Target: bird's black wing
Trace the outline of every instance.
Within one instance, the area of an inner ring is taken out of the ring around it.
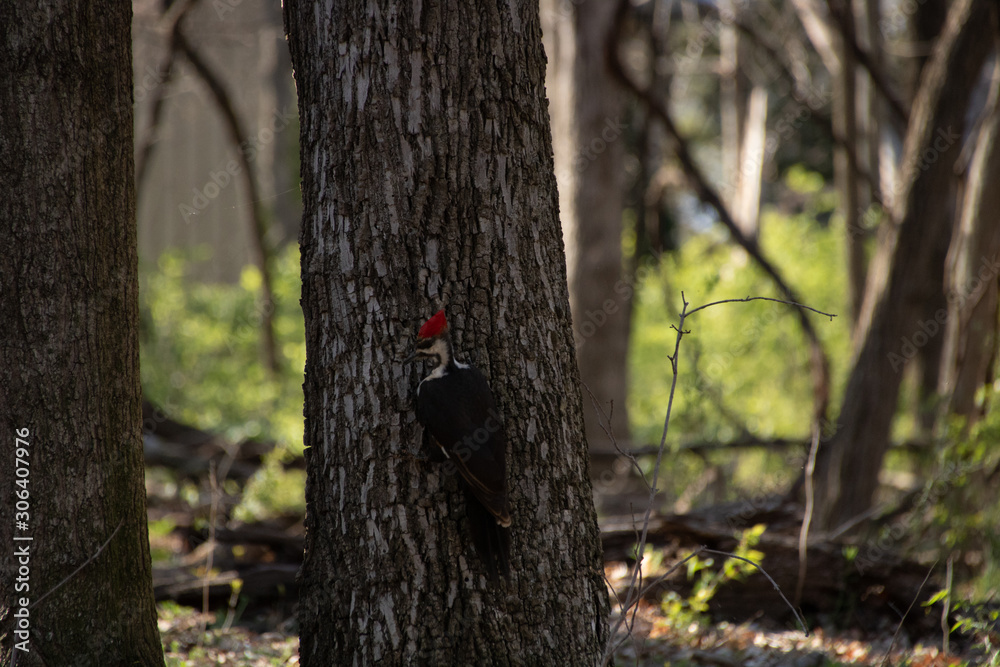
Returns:
[[[419,388],[417,400],[417,418],[447,453],[449,458],[474,495],[493,515],[501,525],[509,525],[510,521],[507,497],[505,456],[506,452],[506,440],[503,425],[485,377],[472,367],[449,373],[438,379],[423,382]]]

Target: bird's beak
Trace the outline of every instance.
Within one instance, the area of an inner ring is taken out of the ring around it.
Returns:
[[[412,353],[403,360],[403,364],[407,364],[416,360],[418,356],[417,352],[415,351]]]

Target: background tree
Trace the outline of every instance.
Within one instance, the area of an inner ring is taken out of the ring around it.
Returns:
[[[0,605],[0,663],[12,662],[14,574],[21,561],[13,558],[14,544],[30,546],[30,591],[15,594],[30,601],[30,652],[18,654],[18,665],[163,664],[153,599],[142,464],[138,337],[136,233],[132,143],[133,134],[130,3],[124,2],[87,6],[59,1],[42,7],[5,3],[0,9],[5,35],[0,52],[0,237],[4,250],[0,258],[0,357],[0,422],[4,427],[4,473],[0,479],[3,512]],[[15,531],[15,485],[15,432],[26,428],[29,519]],[[13,542],[14,534],[33,540]]]
[[[896,409],[904,368],[917,350],[932,341],[940,341],[939,333],[947,313],[943,307],[939,318],[925,312],[924,303],[937,302],[944,291],[944,251],[952,235],[952,221],[957,205],[957,185],[953,180],[973,87],[979,79],[981,67],[991,48],[992,18],[988,3],[969,0],[952,4],[946,24],[922,76],[907,133],[898,185],[900,194],[891,213],[892,221],[881,228],[878,250],[873,262],[858,329],[864,338],[846,387],[835,436],[820,449],[816,470],[818,526],[833,529],[870,509]]]
[[[596,519],[591,496],[552,163],[538,9],[534,3],[415,5],[383,1],[337,5],[329,16],[306,2],[286,5],[286,21],[300,102],[304,215],[302,239],[303,306],[306,322],[307,535],[300,617],[302,664],[541,664],[555,660],[569,664],[594,664],[606,642],[608,605]],[[465,536],[463,503],[454,475],[411,454],[421,441],[412,403],[421,370],[401,366],[421,321],[445,304],[460,357],[475,363],[489,377],[507,428],[512,530],[512,575],[509,583],[491,587]]]
[[[603,53],[615,3],[575,3],[547,0],[541,9],[548,61],[546,90],[549,100],[561,219],[566,249],[571,309],[573,314],[576,354],[583,384],[585,428],[596,479],[618,454],[608,433],[609,429],[622,445],[629,441],[629,423],[626,403],[628,342],[632,286],[623,279],[622,236],[624,135],[627,121],[622,97],[615,88]]]

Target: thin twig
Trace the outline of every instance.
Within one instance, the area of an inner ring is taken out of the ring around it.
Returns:
[[[649,498],[644,515],[636,549],[636,562],[623,607],[617,621],[611,629],[610,637],[614,637],[624,623],[629,636],[634,625],[638,602],[644,589],[642,585],[642,562],[647,541],[650,519],[658,490],[657,485],[668,433],[678,378],[679,350],[683,336],[691,332],[683,328],[687,317],[710,306],[726,303],[737,303],[759,300],[773,301],[811,310],[832,319],[833,315],[798,303],[763,297],[747,297],[740,299],[728,299],[710,303],[688,310],[689,303],[686,299],[685,294],[681,291],[682,306],[677,325],[671,327],[676,331],[675,347],[672,355],[668,355],[672,372],[672,378],[663,430],[649,486]],[[758,564],[747,561],[762,571],[792,610],[801,624],[804,632],[808,634],[805,624],[771,577]],[[601,665],[609,664],[616,649],[625,641],[624,637],[620,642],[609,641]],[[631,623],[628,619],[628,609],[633,609]],[[736,556],[731,557],[747,560]]]
[[[800,530],[798,547],[799,569],[794,599],[796,604],[801,604],[802,596],[804,590],[808,561],[808,544],[809,532],[814,512],[815,500],[814,472],[821,434],[818,423],[814,427],[813,437],[805,468],[805,507],[802,525]]]
[[[701,310],[718,304],[746,302],[758,300],[764,300],[789,305],[808,310],[827,317],[832,321],[837,315],[824,312],[810,306],[792,301],[767,297],[753,296],[755,297],[747,296],[747,297],[735,299],[726,299],[708,303],[691,310],[686,314],[689,316]]]
[[[214,565],[214,554],[216,546],[216,531],[217,511],[219,499],[217,472],[215,459],[209,463],[210,499],[210,509],[208,542],[209,550],[206,558],[205,573],[203,580],[202,597],[202,610],[203,616],[202,629],[203,633],[206,626],[205,616],[209,610],[209,592],[212,575],[212,569]]]
[[[611,631],[610,636],[614,636],[628,616],[628,610],[636,605],[632,621],[633,625],[641,588],[641,567],[648,534],[650,517],[655,500],[660,469],[667,438],[678,376],[679,347],[684,334],[683,326],[688,304],[682,291],[681,296],[683,305],[680,313],[674,352],[670,359],[672,378],[663,430],[653,470],[649,493],[649,499],[643,519],[642,529],[636,551],[636,563],[626,600],[626,605]],[[609,664],[618,645],[609,642],[602,661],[602,666]]]
[[[707,549],[703,545],[696,550],[674,565],[665,573],[661,575],[641,589],[640,597],[644,597],[649,591],[660,583],[688,561],[702,553]]]
[[[945,589],[946,593],[943,602],[943,606],[941,618],[942,637],[942,651],[945,656],[948,656],[950,652],[950,630],[949,615],[951,608],[951,598],[953,582],[953,566],[954,554],[949,554],[946,566],[946,574]]]
[[[722,555],[745,562],[752,565],[760,571],[768,580],[779,594],[782,599],[792,611],[796,619],[800,625],[804,634],[808,637],[809,632],[803,618],[795,607],[790,603],[774,580],[760,565],[751,560],[728,552],[714,550],[703,547],[704,552]]]
[[[59,582],[56,586],[45,593],[35,600],[29,607],[29,609],[35,607],[45,599],[73,578],[84,568],[98,557],[102,553],[124,524],[124,518],[122,518],[116,528],[103,544],[83,563],[78,567],[69,575]]]
[[[886,665],[889,658],[896,639],[907,617],[920,595],[923,588],[937,564],[937,560],[928,571],[920,585],[917,592],[906,611],[901,617],[896,629],[893,635],[885,656],[880,663],[880,667]]]
[[[608,437],[615,449],[621,456],[630,460],[637,473],[647,487],[649,487],[641,468],[633,453],[620,446],[614,434],[610,415],[604,411],[597,398],[587,383],[581,380],[581,384],[587,392],[597,413],[599,418],[598,422],[602,429]]]
[[[640,591],[636,600],[642,599],[648,592],[676,571],[683,565],[693,558],[704,551],[706,547],[699,547],[698,549],[673,565],[668,571],[654,579],[654,580],[644,587],[640,585]],[[615,652],[623,644],[632,636],[632,628],[634,624],[635,611],[639,605],[635,604],[633,608],[633,615],[631,623],[625,621],[626,634],[609,648],[606,652],[606,656],[613,656]],[[612,586],[612,591],[616,599],[619,603],[620,614],[624,614],[628,612],[622,605],[620,598]],[[619,625],[616,625],[615,630],[616,632]],[[607,664],[607,658],[603,664]],[[614,639],[613,634],[611,639]]]

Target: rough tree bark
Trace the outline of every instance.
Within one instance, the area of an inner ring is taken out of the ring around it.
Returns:
[[[537,5],[525,0],[495,5],[452,0],[438,5],[382,2],[334,3],[329,14],[310,3],[289,2],[284,9],[300,103],[304,215],[301,240],[306,340],[307,539],[302,578],[300,655],[303,664],[463,665],[594,664],[606,643],[608,603],[587,462],[544,88],[544,65]],[[476,364],[489,378],[506,424],[512,524],[512,577],[491,586],[466,536],[464,502],[455,478],[438,464],[413,458],[422,438],[414,414],[415,389],[424,369],[402,365],[422,320],[445,305],[459,358]]]
[[[0,422],[3,426],[3,472],[0,479],[0,663],[24,665],[163,665],[156,622],[144,495],[139,378],[137,253],[132,134],[131,5],[126,2],[91,4],[52,2],[43,7],[5,2],[0,8],[5,37],[0,47],[0,308]],[[27,625],[28,639],[16,633]],[[11,651],[15,642],[29,651]]]
[[[865,512],[871,506],[895,411],[905,363],[941,333],[941,321],[924,319],[923,304],[943,292],[943,254],[939,251],[949,238],[954,201],[953,170],[960,151],[968,98],[990,46],[990,4],[981,0],[963,0],[953,4],[915,100],[905,144],[896,208],[892,212],[892,220],[880,227],[878,249],[870,267],[866,295],[857,329],[863,340],[853,364],[834,436],[820,448],[816,468],[816,524],[830,530]]]
[[[624,128],[623,105],[607,67],[604,48],[616,6],[609,2],[575,4],[559,0],[544,1],[542,14],[548,58],[547,83],[559,193],[560,215],[565,239],[570,298],[578,363],[583,383],[585,430],[596,468],[606,466],[618,453],[606,431],[610,425],[616,440],[624,444],[630,439],[627,411],[627,365],[631,288],[623,279],[622,236]]]

